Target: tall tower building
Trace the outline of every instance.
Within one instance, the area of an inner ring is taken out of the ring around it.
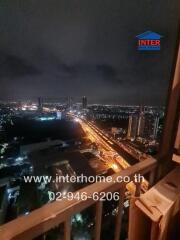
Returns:
[[[156,140],[157,138],[158,131],[159,123],[159,116],[156,116],[154,120],[154,124],[153,133],[153,139]]]
[[[42,111],[43,109],[42,98],[40,97],[38,97],[38,111]]]
[[[87,100],[86,96],[83,96],[82,99],[82,107],[83,109],[87,109]]]
[[[132,139],[134,140],[136,138],[138,127],[138,116],[136,115],[131,115],[133,116],[129,116],[129,123],[128,127],[127,138],[131,140]]]
[[[143,139],[144,135],[145,123],[145,116],[143,112],[141,112],[139,117],[138,126],[137,135],[138,137],[142,137]]]
[[[67,101],[67,105],[68,109],[71,109],[73,104],[72,97],[68,97]]]

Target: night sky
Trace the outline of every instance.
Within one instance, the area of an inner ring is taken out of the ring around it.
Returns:
[[[0,0],[0,99],[34,99],[39,96],[50,98],[54,97],[71,96],[75,97],[86,95],[90,103],[146,104],[159,105],[165,102],[177,35],[180,16],[180,0],[174,0],[70,0]],[[161,51],[157,52],[141,52],[137,49],[135,36],[148,30],[155,31],[163,36],[162,40]]]

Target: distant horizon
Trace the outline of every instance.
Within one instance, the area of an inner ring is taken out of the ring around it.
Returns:
[[[149,107],[147,106],[154,107],[167,107],[164,105],[159,105],[145,104],[141,103],[137,104],[127,103],[111,103],[93,102],[89,102],[89,98],[88,101],[87,105],[89,106],[96,105],[113,106],[128,107],[135,106],[140,107],[138,106]],[[38,102],[38,98],[34,99],[4,99],[0,99],[0,103],[28,103],[37,104]],[[47,103],[54,104],[63,104],[63,105],[67,103],[67,102],[64,98],[64,101],[52,100],[46,101],[48,100],[42,101],[42,104],[49,104]],[[71,102],[74,104],[82,104],[81,99],[78,101]]]

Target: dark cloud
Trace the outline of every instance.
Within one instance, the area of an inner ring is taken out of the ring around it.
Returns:
[[[28,75],[33,75],[40,74],[40,73],[37,68],[30,64],[26,62],[27,61],[16,56],[11,55],[7,55],[1,52],[0,55],[0,78],[15,78],[22,77]]]
[[[116,77],[117,73],[117,72],[113,66],[106,64],[100,64],[102,65],[97,65],[97,70],[101,72],[102,73],[104,77]]]

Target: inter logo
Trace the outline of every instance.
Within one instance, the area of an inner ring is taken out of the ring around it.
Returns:
[[[143,33],[136,36],[138,39],[137,43],[138,49],[138,50],[149,51],[156,51],[160,50],[161,42],[161,38],[162,36],[157,33],[151,31],[147,31]]]

